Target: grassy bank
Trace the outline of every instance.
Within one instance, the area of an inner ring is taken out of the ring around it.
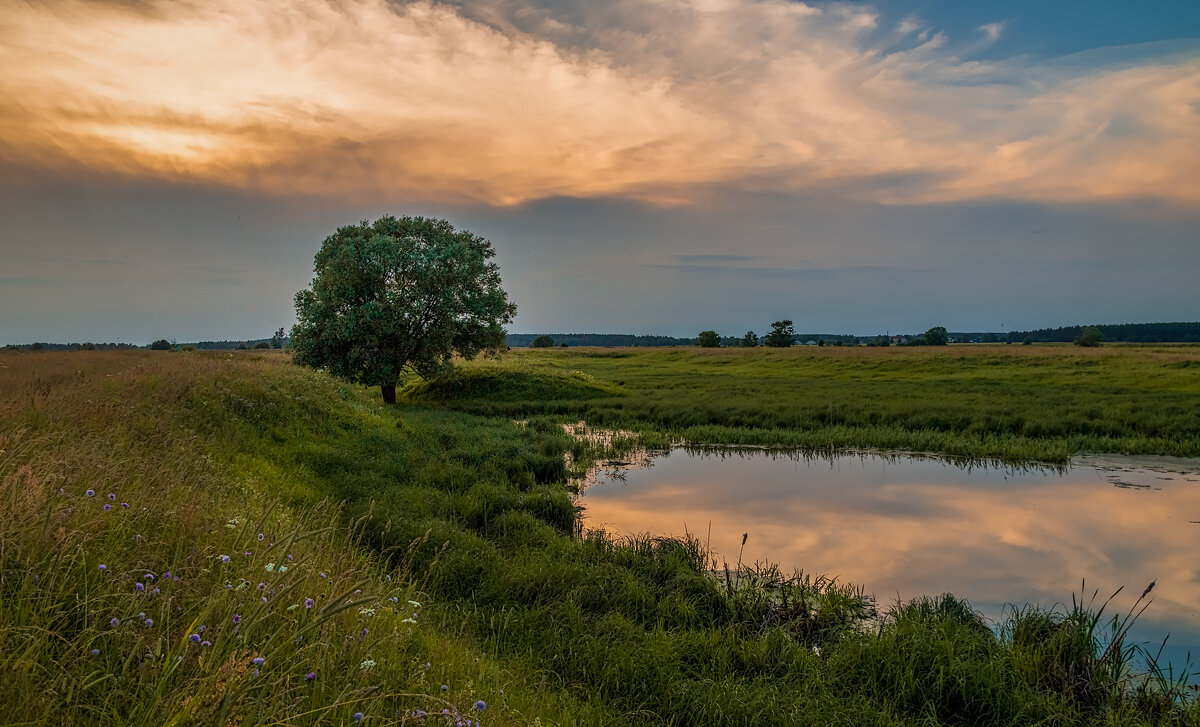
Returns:
[[[427,400],[386,408],[369,392],[290,366],[284,356],[132,352],[0,353],[0,517],[7,523],[0,541],[0,661],[7,679],[0,706],[10,723],[68,724],[354,723],[445,723],[413,712],[447,709],[484,724],[681,725],[821,724],[1188,724],[1200,719],[1199,707],[1127,674],[1125,649],[1103,651],[1094,641],[1105,625],[1083,609],[1053,613],[1020,609],[996,632],[953,596],[922,599],[878,615],[853,587],[769,572],[727,584],[709,577],[705,555],[696,543],[651,539],[573,538],[574,508],[564,485],[564,452],[583,462],[595,452],[562,432],[562,418],[653,397],[654,365],[613,376],[577,364],[587,353],[476,363],[459,374],[476,378],[470,399],[446,406],[449,389],[422,392]],[[648,416],[612,413],[612,420],[653,424]],[[677,375],[676,390],[699,402],[693,386]]]
[[[518,350],[503,358],[470,363],[456,375],[463,386],[417,382],[409,386],[409,398],[491,416],[523,417],[549,415],[582,419],[593,425],[639,431],[696,444],[757,445],[818,450],[858,447],[936,452],[965,457],[1063,462],[1073,454],[1090,451],[1132,454],[1200,455],[1200,346],[1078,348],[1069,346],[968,346],[920,348],[664,349],[618,349]],[[531,388],[533,395],[521,397],[504,395],[509,388]],[[558,377],[573,383],[570,387],[539,386]]]

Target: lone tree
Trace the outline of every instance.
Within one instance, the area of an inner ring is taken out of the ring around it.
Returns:
[[[698,346],[708,348],[719,348],[721,344],[721,338],[715,331],[708,330],[700,332],[697,340]]]
[[[1097,327],[1089,326],[1082,329],[1080,336],[1074,342],[1075,346],[1088,347],[1099,347],[1103,339],[1103,335]]]
[[[554,340],[548,335],[543,334],[538,336],[530,343],[530,347],[537,348],[545,348],[554,347]]]
[[[748,331],[742,338],[740,343],[741,347],[757,347],[759,344],[759,339],[756,333],[752,331]]]
[[[791,320],[775,321],[771,324],[772,330],[762,338],[762,345],[769,347],[789,347],[794,344],[795,336],[795,331]]]
[[[517,308],[502,289],[498,266],[489,260],[496,255],[489,241],[470,232],[456,230],[448,221],[438,219],[384,216],[374,222],[342,227],[325,239],[315,258],[315,275],[311,287],[295,294],[297,321],[289,339],[296,363],[325,370],[349,382],[380,386],[385,403],[395,403],[395,388],[405,371],[427,378],[448,366],[455,353],[469,359],[483,350],[504,345],[503,324],[511,322]]]
[[[923,341],[924,345],[937,346],[943,346],[948,345],[949,338],[947,329],[941,326],[937,326],[927,330],[923,336]]]

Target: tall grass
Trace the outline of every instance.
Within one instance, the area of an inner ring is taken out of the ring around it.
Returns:
[[[359,711],[367,723],[427,723],[441,709],[489,724],[665,725],[846,724],[1195,724],[1200,707],[1177,693],[1115,680],[1111,669],[1088,676],[1102,688],[1080,691],[1072,681],[1049,678],[1059,660],[1022,651],[1030,627],[990,629],[953,597],[913,602],[877,614],[860,587],[734,562],[727,578],[695,539],[615,538],[602,533],[574,537],[575,509],[563,481],[565,452],[584,463],[613,443],[587,443],[565,435],[560,415],[488,416],[454,411],[439,403],[383,407],[371,393],[289,365],[283,356],[79,352],[0,355],[1,516],[14,525],[0,534],[0,661],[12,683],[0,696],[6,720],[38,724],[351,724]],[[1093,648],[1092,659],[1128,662]]]

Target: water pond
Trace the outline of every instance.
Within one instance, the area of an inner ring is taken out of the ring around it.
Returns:
[[[1125,591],[1113,602],[1123,613],[1153,580],[1153,602],[1131,634],[1141,642],[1158,642],[1171,633],[1163,658],[1179,668],[1192,652],[1192,670],[1200,668],[1200,460],[1157,457],[1084,457],[1064,469],[970,464],[946,459],[864,453],[817,457],[749,450],[706,451],[677,449],[644,456],[639,463],[603,462],[583,484],[579,498],[586,529],[696,537],[734,568],[746,533],[742,563],[770,560],[788,571],[828,575],[865,587],[882,606],[917,596],[952,592],[995,620],[1008,604],[1070,604],[1073,595],[1100,590],[1099,602],[1123,585]]]

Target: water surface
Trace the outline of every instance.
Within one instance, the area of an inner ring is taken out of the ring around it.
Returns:
[[[884,607],[893,601],[949,592],[968,600],[992,619],[1000,616],[1006,604],[1069,604],[1085,578],[1087,596],[1099,588],[1101,602],[1121,585],[1126,591],[1113,603],[1125,610],[1152,580],[1154,602],[1139,622],[1138,639],[1160,641],[1169,631],[1171,663],[1181,664],[1189,648],[1200,658],[1200,461],[1158,457],[1079,458],[1064,470],[960,464],[951,460],[861,454],[814,458],[753,450],[697,451],[675,450],[650,458],[648,467],[602,466],[589,478],[580,495],[585,528],[632,533],[697,537],[734,567],[744,532],[748,535],[742,561],[770,560],[789,570],[828,575],[865,587]]]

